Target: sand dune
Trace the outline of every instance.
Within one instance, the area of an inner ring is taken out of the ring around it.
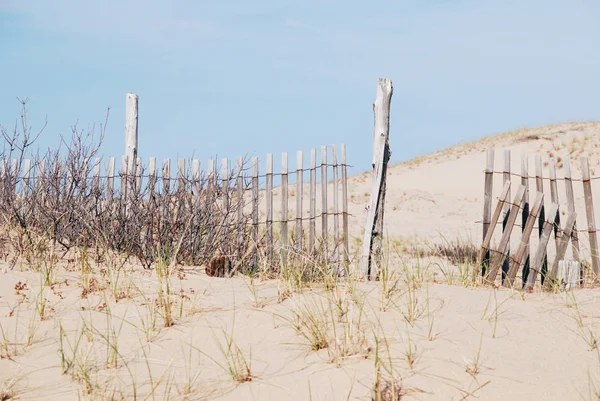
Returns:
[[[574,178],[580,177],[578,157],[589,155],[591,168],[597,173],[600,123],[570,123],[513,132],[469,143],[397,165],[389,168],[385,226],[393,257],[387,266],[389,277],[377,282],[342,281],[308,282],[294,274],[299,265],[277,279],[237,277],[229,279],[207,277],[200,268],[175,268],[168,278],[130,264],[118,270],[106,264],[83,271],[81,259],[55,266],[48,286],[34,266],[20,265],[0,276],[0,399],[34,400],[75,399],[236,400],[370,400],[380,371],[380,383],[394,381],[403,400],[600,400],[599,306],[597,289],[579,289],[570,292],[529,294],[516,290],[483,287],[469,282],[471,263],[456,264],[439,254],[421,257],[419,251],[450,240],[481,245],[485,151],[492,146],[496,148],[496,170],[501,171],[504,147],[512,151],[511,170],[520,173],[522,153],[530,156],[530,176],[534,173],[533,155],[556,157],[559,167],[570,156]],[[370,184],[368,173],[350,179],[351,244],[362,237]],[[586,228],[581,182],[574,185],[579,227]],[[565,208],[563,182],[558,183],[561,208]],[[598,211],[600,186],[594,183],[594,202]],[[496,197],[500,191],[502,178],[499,174],[494,181]],[[318,269],[306,261],[302,268]],[[532,197],[535,193],[535,182],[531,181]],[[588,238],[582,237],[583,250]]]

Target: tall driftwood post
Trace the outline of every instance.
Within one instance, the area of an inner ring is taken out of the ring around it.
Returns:
[[[375,103],[373,104],[374,116],[373,152],[372,169],[372,186],[363,243],[362,255],[360,263],[360,276],[364,279],[375,279],[380,268],[382,239],[387,166],[390,154],[389,143],[389,128],[390,110],[393,88],[391,80],[379,78]],[[371,261],[375,261],[375,268],[371,265]]]
[[[133,93],[126,93],[126,113],[125,136],[125,155],[127,163],[124,173],[124,177],[126,184],[126,192],[127,196],[124,198],[126,206],[130,201],[134,192],[136,163],[138,148],[138,95]]]

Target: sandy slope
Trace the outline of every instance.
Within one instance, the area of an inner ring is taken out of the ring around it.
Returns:
[[[382,282],[341,284],[331,293],[318,286],[290,292],[286,281],[208,278],[199,268],[173,275],[171,285],[175,326],[162,328],[164,310],[160,308],[158,279],[133,265],[117,280],[96,267],[92,274],[98,284],[86,297],[82,297],[82,277],[75,265],[57,267],[53,288],[40,286],[40,275],[21,265],[0,277],[0,400],[3,387],[18,399],[136,399],[303,400],[370,399],[378,352],[384,370],[390,366],[405,391],[403,400],[597,400],[600,396],[600,355],[594,339],[600,336],[598,290],[586,289],[567,294],[523,294],[517,291],[450,285],[436,272],[455,268],[443,259],[416,260],[402,254],[393,264],[400,287],[382,298]],[[457,147],[389,168],[385,234],[394,242],[423,244],[458,239],[480,242],[483,188],[486,147],[511,148],[513,171],[520,171],[520,154],[551,153],[557,157],[590,155],[593,168],[597,165],[600,123],[574,123],[516,132]],[[351,234],[360,237],[370,181],[366,175],[351,178],[350,191]],[[316,326],[328,329],[329,347],[315,351],[294,326],[307,310],[321,317]],[[251,365],[252,381],[237,383],[227,371],[227,335],[234,337],[233,356],[238,348]],[[576,188],[580,227],[585,227],[580,184]],[[496,170],[502,166],[502,153],[496,152]],[[579,163],[573,161],[574,176],[579,177]],[[502,181],[499,175],[495,183],[496,197]],[[27,288],[16,292],[18,282],[27,283]],[[595,203],[600,202],[600,193],[594,188]],[[535,171],[532,159],[529,173]]]

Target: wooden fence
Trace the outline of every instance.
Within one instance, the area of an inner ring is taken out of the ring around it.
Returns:
[[[587,156],[581,157],[581,178],[573,178],[569,158],[560,159],[564,173],[563,177],[557,177],[557,160],[551,157],[544,163],[539,155],[535,157],[535,176],[529,174],[529,160],[526,155],[522,156],[520,174],[511,171],[511,150],[504,150],[504,162],[502,171],[494,171],[494,149],[488,149],[486,161],[483,218],[483,238],[479,258],[481,269],[473,274],[480,274],[485,284],[495,284],[500,269],[502,285],[510,287],[515,286],[518,271],[521,270],[521,286],[532,291],[539,275],[541,283],[546,290],[558,284],[568,285],[564,274],[558,272],[566,265],[565,257],[570,241],[572,250],[571,255],[571,265],[580,266],[577,284],[583,285],[586,277],[593,283],[598,279],[599,267],[599,259],[591,181],[600,177],[591,178]],[[580,182],[582,186],[587,229],[579,230],[577,222],[585,213],[576,211],[575,184]],[[502,175],[503,186],[493,213],[492,214],[494,175]],[[582,259],[583,252],[581,248],[580,233],[588,233],[590,264]],[[491,242],[496,226],[502,223],[502,235],[497,246],[492,249]],[[536,193],[532,204],[529,182],[535,180]],[[559,194],[559,180],[564,182],[564,199]],[[518,247],[514,255],[510,249],[511,242]],[[532,252],[532,237],[537,243],[537,248]],[[549,265],[549,247],[552,247],[553,254]],[[548,172],[547,177],[542,176],[545,165]],[[549,189],[549,200],[544,191],[544,186]],[[521,235],[515,232],[514,227],[520,227]],[[549,239],[554,236],[554,247]],[[520,214],[522,223],[517,222]],[[511,198],[513,190],[516,194]]]
[[[0,169],[2,192],[10,189],[25,204],[28,197],[43,185],[41,198],[51,198],[43,192],[62,188],[62,196],[76,196],[80,194],[89,200],[91,209],[103,211],[121,210],[124,214],[132,213],[132,205],[142,202],[149,203],[163,215],[187,208],[194,208],[195,219],[200,214],[219,214],[219,218],[209,229],[213,234],[220,233],[221,239],[219,252],[240,259],[240,243],[253,245],[254,261],[257,253],[286,264],[290,251],[312,256],[325,256],[327,261],[348,266],[348,186],[346,146],[342,143],[339,154],[335,145],[321,147],[319,163],[316,149],[311,149],[308,169],[302,151],[296,152],[296,168],[290,170],[288,153],[281,153],[281,172],[275,172],[273,154],[266,154],[264,174],[259,172],[259,158],[253,157],[250,162],[238,156],[234,167],[228,159],[222,159],[220,175],[214,160],[209,160],[205,171],[201,170],[200,160],[178,159],[175,176],[172,172],[171,159],[163,159],[161,171],[157,171],[157,160],[152,156],[145,165],[139,157],[133,165],[128,163],[128,156],[123,156],[117,173],[116,158],[84,160],[81,169],[74,173],[67,169],[61,172],[56,185],[49,183],[52,172],[45,168],[44,161],[18,160],[3,160]],[[174,205],[170,197],[178,193],[178,204]],[[36,219],[35,210],[28,211],[29,219]],[[237,249],[237,255],[232,255],[233,249]]]

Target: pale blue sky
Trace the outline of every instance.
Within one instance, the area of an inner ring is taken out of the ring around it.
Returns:
[[[49,123],[42,140],[43,147],[58,145],[58,133],[69,134],[69,127],[78,119],[80,127],[102,122],[108,105],[112,107],[103,155],[121,155],[124,147],[125,94],[132,91],[140,95],[140,157],[191,157],[193,150],[204,166],[210,156],[229,157],[250,154],[263,158],[266,152],[290,152],[290,164],[295,167],[295,151],[345,142],[354,173],[370,168],[373,122],[372,109],[378,76],[392,78],[395,90],[392,102],[391,143],[394,163],[461,142],[517,128],[573,120],[600,120],[600,2],[596,0],[359,1],[189,0],[106,0],[101,2],[78,0],[0,0],[0,123],[11,128],[20,109],[15,97],[29,98],[30,121],[37,128],[47,114]]]

